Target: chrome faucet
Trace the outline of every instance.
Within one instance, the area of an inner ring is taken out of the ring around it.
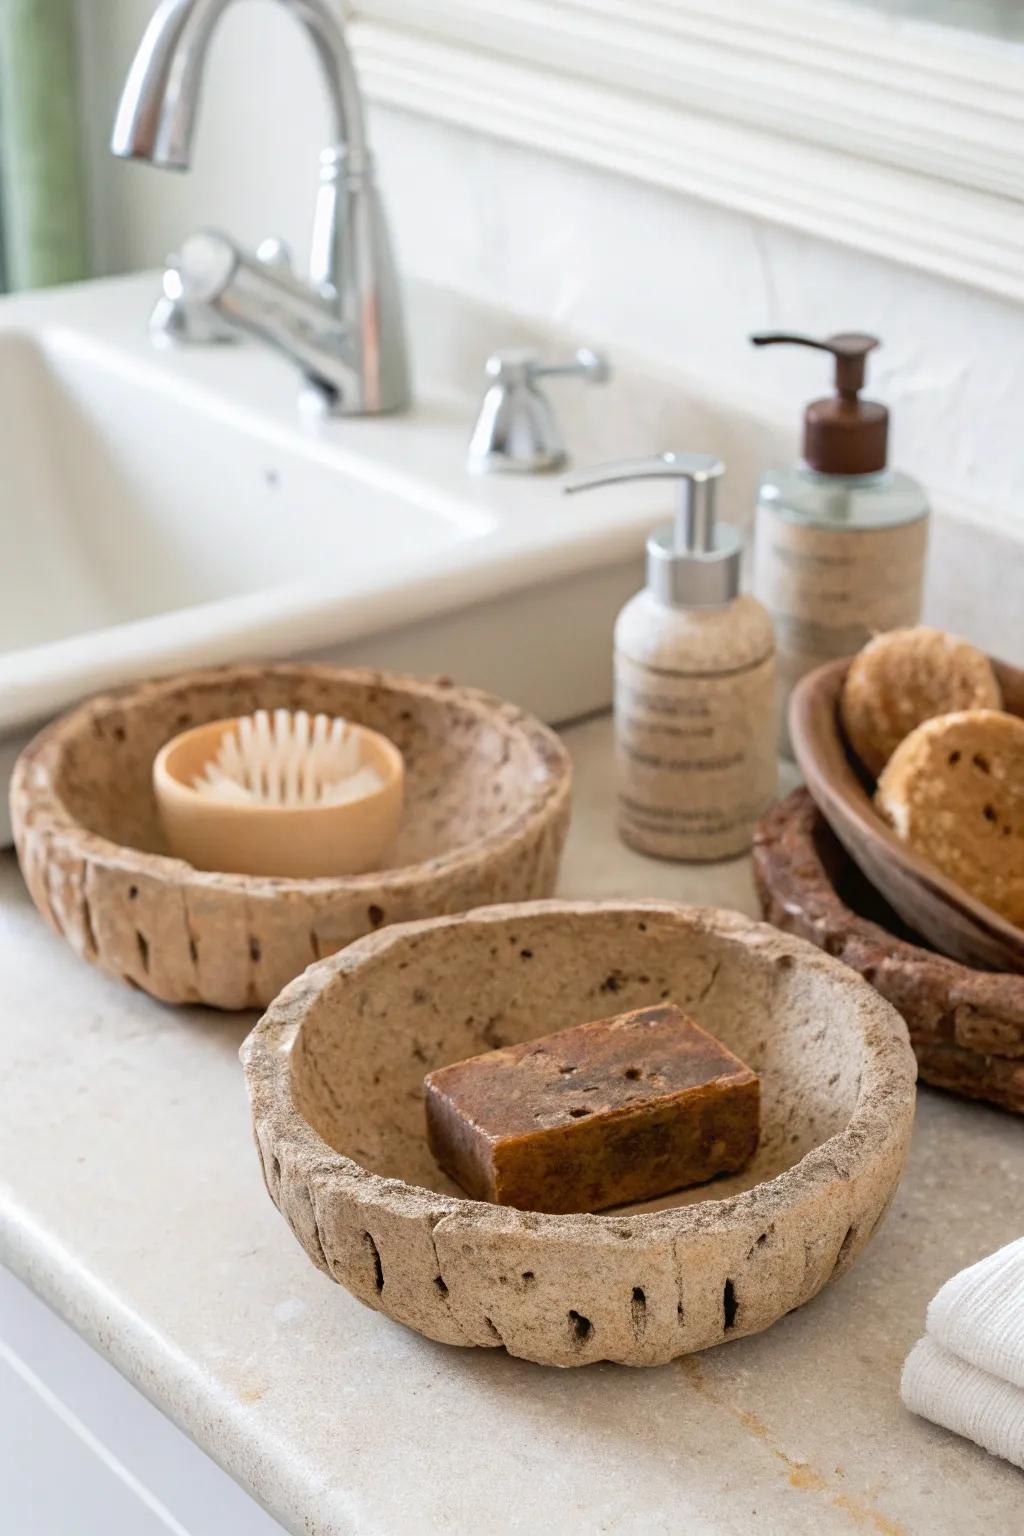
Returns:
[[[164,297],[156,311],[159,325],[178,336],[212,339],[223,329],[251,332],[297,363],[326,409],[343,414],[371,414],[405,408],[410,395],[402,305],[383,209],[368,148],[362,98],[344,35],[326,0],[280,0],[307,31],[319,60],[331,107],[334,138],[322,152],[308,280],[296,277],[281,242],[266,242],[252,255],[226,235],[210,231],[189,237],[164,275]],[[162,168],[187,169],[208,46],[217,24],[231,0],[162,0],[147,28],[128,75],[116,117],[111,146],[115,156],[142,159]]]
[[[536,473],[561,469],[568,461],[558,424],[549,400],[537,384],[543,378],[578,377],[593,383],[605,384],[612,374],[607,357],[589,348],[579,348],[570,363],[545,363],[529,349],[507,349],[488,357],[485,368],[488,383],[474,427],[467,457],[467,470],[472,474],[513,473]]]

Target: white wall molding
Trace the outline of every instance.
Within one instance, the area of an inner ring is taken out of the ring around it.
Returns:
[[[360,72],[370,96],[387,104],[674,190],[1014,299],[1024,301],[1024,48],[807,0],[623,0],[360,0],[350,30]]]

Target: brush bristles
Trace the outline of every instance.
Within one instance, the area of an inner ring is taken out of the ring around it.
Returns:
[[[382,789],[384,780],[376,768],[360,764],[359,732],[343,719],[279,709],[270,714],[265,709],[239,719],[236,730],[225,731],[216,754],[193,780],[192,787],[202,795],[229,803],[260,803],[291,807],[341,805]]]

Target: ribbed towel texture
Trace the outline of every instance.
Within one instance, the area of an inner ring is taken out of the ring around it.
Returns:
[[[901,1391],[906,1408],[975,1441],[986,1449],[1024,1468],[1024,1237],[952,1277],[939,1291],[928,1308],[925,1336],[915,1345],[904,1367]]]

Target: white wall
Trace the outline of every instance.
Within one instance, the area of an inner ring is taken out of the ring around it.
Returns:
[[[710,395],[747,404],[792,425],[794,449],[801,405],[827,385],[827,364],[812,353],[754,353],[745,339],[753,328],[780,326],[823,332],[846,328],[873,330],[886,341],[873,370],[874,390],[894,407],[894,461],[926,481],[943,502],[1024,537],[1024,461],[1018,420],[1024,391],[1024,310],[982,294],[718,208],[383,109],[372,114],[378,159],[403,269],[513,310],[556,323],[606,345],[644,352],[706,382]],[[241,4],[229,10],[211,53],[193,170],[184,178],[111,160],[105,149],[117,91],[154,0],[82,0],[86,131],[97,263],[106,272],[156,263],[181,235],[201,224],[221,225],[250,243],[269,233],[283,234],[304,259],[316,176],[316,159],[326,122],[314,65],[301,31],[281,6]],[[636,443],[637,450],[701,445]]]

